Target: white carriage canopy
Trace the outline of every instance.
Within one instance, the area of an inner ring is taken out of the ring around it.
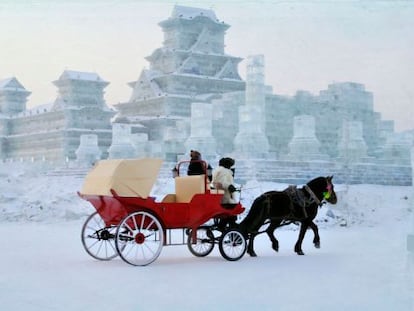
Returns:
[[[123,159],[103,160],[99,161],[87,175],[84,182],[81,192],[82,195],[95,195],[112,196],[110,190],[113,189],[119,196],[126,197],[140,197],[144,199],[148,197],[155,182],[162,164],[162,160],[154,158],[144,158],[142,159]]]

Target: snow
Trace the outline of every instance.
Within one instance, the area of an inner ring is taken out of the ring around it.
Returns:
[[[110,261],[98,261],[89,256],[83,248],[80,237],[81,228],[87,216],[94,211],[88,202],[81,200],[76,194],[84,179],[80,176],[61,175],[53,176],[0,165],[0,230],[2,255],[0,259],[0,292],[1,310],[66,310],[284,310],[362,310],[387,310],[414,311],[414,254],[406,250],[407,235],[414,232],[413,188],[370,185],[334,185],[340,202],[335,206],[321,207],[317,220],[320,229],[321,249],[313,248],[311,230],[307,233],[303,246],[306,256],[298,256],[292,251],[299,231],[295,225],[275,231],[280,243],[280,250],[275,254],[266,235],[257,237],[255,247],[258,257],[252,258],[247,255],[233,263],[222,258],[217,247],[206,258],[197,258],[190,253],[186,246],[172,246],[164,247],[159,258],[147,267],[134,267],[117,258]],[[282,189],[287,185],[252,181],[242,187],[242,204],[248,207],[255,196],[270,189]],[[163,179],[158,181],[153,190],[157,194],[172,192],[171,180]]]
[[[210,10],[191,7],[185,6],[175,5],[174,8],[171,18],[181,18],[185,19],[190,20],[197,17],[198,16],[203,16],[207,17],[212,20],[212,21],[217,23],[219,22],[214,11]]]
[[[59,79],[70,79],[77,80],[96,81],[103,81],[98,74],[97,74],[93,72],[86,72],[69,70],[65,70]]]

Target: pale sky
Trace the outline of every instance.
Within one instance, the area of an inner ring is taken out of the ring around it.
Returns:
[[[57,88],[52,84],[65,69],[91,72],[95,72],[110,83],[106,90],[105,100],[110,105],[129,100],[132,90],[126,83],[137,80],[142,69],[150,64],[143,58],[162,45],[163,34],[158,23],[170,16],[175,4],[214,10],[218,18],[231,26],[226,35],[226,53],[246,59],[251,54],[263,54],[265,58],[265,84],[272,85],[275,94],[292,95],[298,90],[306,90],[316,95],[331,83],[351,81],[364,84],[367,90],[374,93],[374,109],[382,114],[383,120],[394,120],[396,131],[414,129],[414,1],[386,1],[364,0],[355,1],[301,0],[274,1],[270,0],[223,0],[174,1],[163,0],[0,0],[0,79],[15,77],[32,93],[28,102],[28,108],[54,101],[57,95]],[[239,66],[240,76],[245,77],[245,60]]]

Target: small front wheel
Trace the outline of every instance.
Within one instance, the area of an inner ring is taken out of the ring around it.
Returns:
[[[193,243],[192,236],[192,230],[189,230],[188,235],[187,241],[187,245],[191,253],[195,256],[200,257],[204,257],[210,254],[214,247],[214,236],[212,230],[208,227],[199,227],[196,231],[196,243]]]
[[[116,248],[121,258],[126,262],[132,265],[139,266],[144,266],[149,264],[156,260],[160,254],[164,243],[164,233],[162,225],[156,216],[151,213],[143,211],[131,213],[122,220],[117,229],[115,242]]]
[[[115,246],[115,238],[116,226],[106,226],[104,221],[97,212],[95,212],[89,216],[85,222],[82,228],[81,237],[82,243],[87,253],[91,256],[96,259],[105,261],[110,260],[118,256],[118,253]]]
[[[230,261],[236,261],[243,257],[246,251],[247,245],[246,240],[243,234],[239,230],[235,229],[229,229],[224,232],[219,241],[219,250],[223,258]]]

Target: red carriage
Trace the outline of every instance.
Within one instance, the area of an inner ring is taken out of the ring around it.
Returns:
[[[104,160],[99,162],[86,177],[83,187],[79,194],[84,199],[90,202],[96,210],[84,223],[81,236],[83,245],[88,254],[99,260],[110,260],[119,255],[126,262],[132,265],[143,266],[148,265],[158,258],[163,246],[186,244],[193,255],[203,257],[211,253],[215,244],[219,245],[220,254],[227,260],[235,261],[241,258],[246,250],[246,241],[244,235],[235,227],[225,221],[243,213],[244,209],[240,203],[230,207],[221,205],[222,194],[219,190],[210,189],[207,174],[191,176],[183,176],[179,174],[181,165],[189,161],[180,162],[177,167],[179,172],[174,179],[175,187],[175,193],[168,194],[160,200],[150,195],[162,164],[162,160],[149,158],[134,160]],[[172,232],[177,233],[180,229],[181,242],[172,242]]]

